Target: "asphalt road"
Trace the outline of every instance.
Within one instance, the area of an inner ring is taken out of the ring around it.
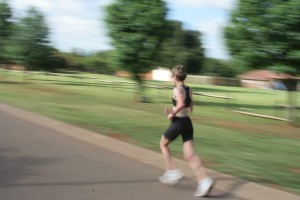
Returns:
[[[157,177],[163,172],[159,169],[154,167],[127,157],[75,139],[46,128],[15,117],[0,111],[0,200],[114,200],[167,200],[212,199],[233,200],[238,199],[231,195],[214,189],[208,198],[198,198],[193,196],[195,186],[195,182],[189,179],[184,179],[176,186],[172,187],[163,185],[157,181]]]

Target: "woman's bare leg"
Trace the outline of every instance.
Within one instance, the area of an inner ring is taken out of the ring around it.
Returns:
[[[167,146],[171,143],[170,142],[167,138],[163,137],[165,136],[163,135],[160,142],[160,147],[165,161],[166,169],[167,170],[172,170],[176,169],[175,165],[172,159],[171,153],[169,149],[169,146]]]
[[[208,177],[205,169],[201,160],[195,152],[193,142],[194,141],[190,140],[185,142],[184,142],[183,146],[184,158],[187,160],[191,167],[194,171],[196,175],[198,181],[201,181]]]

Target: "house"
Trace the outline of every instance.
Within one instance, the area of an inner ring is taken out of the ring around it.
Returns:
[[[171,74],[172,76],[171,70],[167,68],[162,68],[160,67],[154,70],[152,70],[152,80],[163,81],[171,81]]]
[[[242,87],[257,88],[267,88],[272,89],[287,90],[286,86],[283,84],[281,80],[293,78],[293,76],[289,74],[280,73],[276,73],[268,70],[253,70],[255,71],[250,71],[240,75],[240,76],[237,77],[241,80],[241,83]]]
[[[166,68],[163,68],[159,67],[155,69],[148,72],[149,73],[141,74],[143,75],[141,77],[145,80],[149,80],[166,81],[170,81],[171,79],[171,73],[170,69]],[[116,76],[129,78],[132,75],[128,72],[124,71],[117,71],[116,74]]]

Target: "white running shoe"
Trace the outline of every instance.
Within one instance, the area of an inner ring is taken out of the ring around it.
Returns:
[[[159,181],[164,184],[169,185],[176,185],[183,177],[183,175],[181,171],[179,170],[167,170],[163,175],[159,177]]]
[[[194,194],[194,196],[200,197],[204,197],[205,196],[209,193],[213,186],[214,181],[209,177],[206,178],[198,184],[197,189]]]

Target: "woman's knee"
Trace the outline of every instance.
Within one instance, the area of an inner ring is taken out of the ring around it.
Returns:
[[[185,160],[189,161],[193,159],[194,159],[195,155],[196,157],[193,145],[193,143],[191,140],[189,141],[184,142],[184,146],[183,148],[184,152],[184,156]]]
[[[169,143],[170,143],[168,139],[163,136],[162,137],[160,143],[160,148],[164,148],[168,147]]]

